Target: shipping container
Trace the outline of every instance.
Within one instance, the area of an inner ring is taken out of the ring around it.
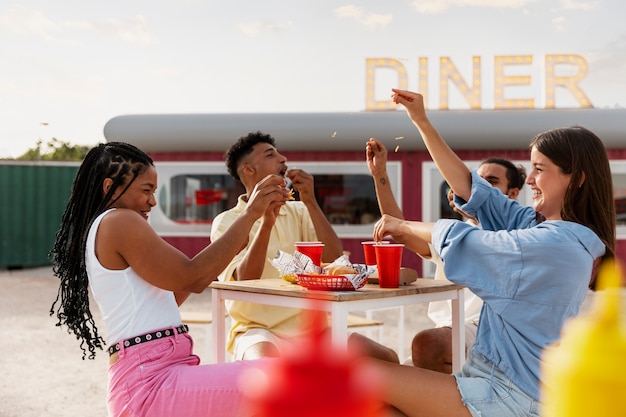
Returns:
[[[79,165],[75,162],[42,162],[0,161],[0,269],[11,269],[43,266],[51,264],[49,256],[62,215],[71,191],[72,184]]]

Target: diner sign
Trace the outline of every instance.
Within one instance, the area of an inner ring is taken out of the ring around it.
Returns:
[[[556,89],[563,89],[570,93],[580,109],[594,107],[578,83],[587,75],[588,64],[582,56],[574,54],[545,54],[543,78],[544,82],[543,89],[545,108],[556,108]],[[531,87],[532,77],[523,73],[516,75],[510,74],[514,66],[533,65],[533,55],[506,55],[494,57],[493,86],[493,105],[495,109],[535,109],[535,99],[531,97],[512,98],[505,94],[506,89],[512,90],[517,87]],[[452,84],[468,104],[470,109],[482,109],[483,88],[480,56],[473,56],[471,64],[472,72],[470,82],[466,81],[450,57],[439,57],[439,110],[449,110],[450,85]],[[397,83],[393,86],[402,89],[408,89],[408,78],[407,71],[401,59],[393,58],[366,58],[366,110],[395,110],[396,106],[391,99],[385,100],[376,100],[375,92],[377,69],[383,69],[394,71],[397,77]],[[427,57],[418,57],[418,90],[424,97],[424,103],[428,107],[429,73]]]

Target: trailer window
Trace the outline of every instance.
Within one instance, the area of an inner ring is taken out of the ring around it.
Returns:
[[[380,217],[380,212],[377,201],[373,182],[370,175],[356,174],[314,174],[316,200],[331,224],[340,225],[359,225],[375,223]],[[296,200],[300,197],[295,193]]]
[[[239,182],[235,182],[228,174],[186,174],[182,173],[171,177],[167,183],[161,185],[162,189],[159,195],[159,205],[166,216],[174,222],[188,224],[210,224],[218,214],[236,205],[237,197],[245,191]],[[380,217],[373,181],[369,175],[339,174],[314,174],[316,200],[331,224],[340,225],[358,225],[375,223]],[[295,200],[299,200],[299,194],[294,192]]]
[[[626,173],[617,173],[613,172],[613,177],[614,195],[616,212],[617,224],[619,226],[626,226]]]
[[[245,192],[241,184],[227,174],[223,162],[156,162],[158,174],[157,205],[150,214],[149,221],[160,236],[191,236],[205,237],[210,234],[211,225],[216,215],[235,206],[239,195]],[[373,181],[365,163],[359,162],[326,162],[290,161],[290,166],[301,168],[314,176],[316,199],[340,238],[370,238],[373,231],[373,225],[380,217]],[[389,161],[386,169],[398,203],[402,207],[402,184],[400,163]]]
[[[159,204],[164,214],[171,220],[178,223],[199,224],[210,224],[218,214],[235,205],[237,197],[243,191],[243,187],[226,174],[196,174],[180,173],[169,178],[168,182],[161,185],[162,190],[159,195]]]

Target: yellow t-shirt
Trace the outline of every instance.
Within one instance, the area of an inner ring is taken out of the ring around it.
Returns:
[[[228,350],[232,353],[233,342],[235,336],[253,328],[265,328],[280,337],[291,337],[302,334],[304,318],[299,309],[228,300],[225,305],[233,322],[228,339]],[[265,263],[261,279],[280,278],[279,271],[269,262],[279,250],[288,253],[294,253],[294,243],[300,241],[317,241],[317,236],[307,208],[301,201],[292,201],[282,206],[272,230],[268,244]],[[213,221],[211,232],[211,241],[217,240],[230,227],[237,217],[246,207],[247,203],[241,194],[235,207],[219,214]],[[218,278],[222,281],[233,280],[233,272],[246,254],[247,248],[237,254]],[[261,224],[262,218],[255,222],[249,233],[249,242],[252,242]]]

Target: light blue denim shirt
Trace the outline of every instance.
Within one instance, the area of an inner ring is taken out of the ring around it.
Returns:
[[[469,202],[462,204],[461,199],[454,202],[464,211],[479,218],[482,228],[477,228],[457,220],[441,220],[436,223],[432,234],[433,246],[443,259],[445,274],[450,281],[466,286],[484,301],[474,348],[476,353],[485,356],[527,394],[539,400],[540,358],[545,347],[559,338],[562,326],[569,317],[577,314],[587,291],[594,260],[605,253],[605,247],[595,233],[583,225],[566,221],[545,221],[537,224],[535,211],[510,199],[472,171],[472,192]]]

